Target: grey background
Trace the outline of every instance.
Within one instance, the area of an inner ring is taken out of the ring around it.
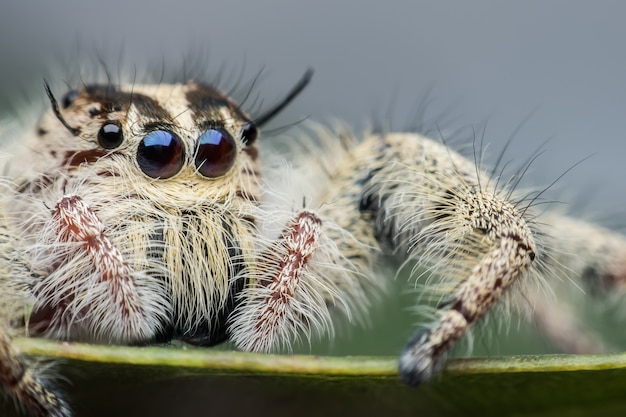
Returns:
[[[398,129],[412,125],[416,109],[428,90],[433,101],[427,108],[429,116],[440,116],[446,132],[464,126],[481,133],[487,120],[485,139],[495,156],[520,123],[532,113],[508,151],[506,159],[522,163],[548,138],[552,138],[526,177],[525,185],[546,186],[583,158],[593,155],[557,182],[549,197],[570,202],[573,209],[617,227],[623,224],[625,153],[624,115],[626,111],[626,58],[624,52],[626,3],[618,1],[430,1],[283,1],[115,0],[92,2],[81,0],[39,1],[2,0],[0,7],[0,107],[8,114],[21,108],[24,90],[37,101],[44,101],[41,80],[59,60],[68,68],[77,68],[82,59],[93,59],[94,50],[115,68],[122,48],[129,66],[141,74],[148,62],[163,61],[166,67],[179,68],[184,58],[209,50],[208,74],[215,74],[222,64],[236,71],[244,64],[249,79],[263,66],[267,72],[257,91],[270,102],[280,97],[309,66],[316,70],[313,83],[275,124],[295,122],[304,116],[321,121],[344,120],[360,131],[375,117]],[[396,352],[411,329],[405,329],[383,352]],[[380,353],[372,349],[355,349],[350,352]]]
[[[122,48],[126,54],[124,62],[141,74],[147,62],[164,62],[166,67],[179,67],[185,58],[208,50],[208,74],[215,74],[222,64],[234,72],[244,65],[249,78],[264,66],[266,73],[258,92],[269,100],[278,98],[309,65],[316,70],[314,81],[304,95],[288,109],[281,121],[288,123],[305,116],[324,121],[340,118],[360,130],[376,115],[398,129],[409,126],[417,105],[430,88],[433,103],[429,108],[429,116],[455,116],[453,124],[440,122],[449,129],[470,125],[480,132],[484,122],[488,121],[485,140],[491,143],[490,154],[495,156],[518,124],[533,112],[512,146],[509,159],[523,161],[547,138],[552,138],[531,171],[529,184],[539,186],[549,184],[569,167],[588,155],[595,155],[556,184],[568,197],[583,193],[582,201],[592,200],[593,212],[621,212],[626,199],[623,192],[624,116],[626,108],[626,57],[624,53],[626,4],[618,1],[471,1],[243,1],[162,0],[87,2],[78,0],[44,1],[3,0],[0,6],[0,104],[12,105],[12,94],[35,84],[42,100],[41,80],[57,60],[74,69],[80,60],[93,59],[94,50],[115,69]]]

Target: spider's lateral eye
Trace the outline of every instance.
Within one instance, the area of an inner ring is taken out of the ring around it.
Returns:
[[[242,130],[241,137],[245,145],[249,145],[253,144],[256,140],[258,136],[258,130],[256,126],[253,122],[248,122],[243,126]]]
[[[197,146],[195,160],[195,166],[202,175],[209,178],[214,178],[222,176],[231,168],[234,163],[236,155],[236,144],[234,139],[226,130],[219,128],[213,128],[205,131],[197,140]]]
[[[98,142],[103,148],[108,149],[113,149],[118,147],[122,143],[124,139],[122,130],[118,123],[110,121],[103,124],[99,130],[97,138]]]
[[[79,94],[77,90],[70,90],[62,97],[61,102],[62,108],[65,109],[69,107],[74,103],[77,98]]]
[[[137,161],[142,171],[149,177],[154,178],[166,179],[172,177],[178,173],[184,164],[184,145],[181,139],[174,133],[167,130],[155,130],[148,133],[141,141],[137,150]]]

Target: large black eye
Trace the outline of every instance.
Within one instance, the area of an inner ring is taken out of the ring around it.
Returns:
[[[236,154],[236,147],[235,140],[227,131],[217,128],[206,130],[198,139],[195,160],[195,165],[199,172],[203,175],[210,178],[215,178],[224,175],[232,166],[235,160]]]
[[[248,122],[243,126],[241,136],[243,141],[245,145],[250,145],[255,142],[258,136],[258,130],[256,126],[253,122]]]
[[[168,179],[178,173],[182,167],[184,162],[184,146],[182,141],[177,135],[172,132],[164,130],[156,130],[147,134],[140,143],[137,150],[137,161],[142,171],[148,176],[152,178]]]
[[[102,125],[98,133],[97,139],[100,146],[106,149],[113,149],[117,147],[122,143],[124,138],[123,133],[121,128],[117,122],[107,122]]]

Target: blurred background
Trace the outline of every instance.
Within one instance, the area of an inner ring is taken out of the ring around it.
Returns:
[[[318,1],[160,0],[86,2],[82,0],[33,1],[3,0],[0,6],[0,111],[8,117],[21,111],[24,102],[45,103],[42,77],[64,78],[57,68],[76,71],[84,60],[99,59],[115,71],[121,63],[140,76],[149,67],[181,68],[199,54],[207,57],[207,79],[221,70],[235,79],[242,68],[248,81],[263,67],[264,75],[256,90],[269,104],[280,98],[309,66],[316,70],[312,85],[273,124],[278,127],[306,118],[323,122],[344,120],[359,133],[374,121],[390,129],[405,129],[414,125],[424,107],[429,128],[441,126],[444,132],[455,132],[471,141],[473,130],[489,144],[486,161],[493,161],[506,142],[522,125],[504,159],[520,165],[548,140],[543,153],[525,176],[525,185],[546,186],[582,159],[591,156],[560,179],[548,194],[552,198],[571,202],[570,209],[619,229],[623,224],[625,198],[624,187],[626,143],[624,124],[626,105],[625,3],[618,1],[542,1],[508,2],[482,0],[466,1]],[[316,353],[397,354],[413,330],[405,313],[407,302],[382,306],[373,321],[374,331],[350,331],[336,342],[313,347]],[[549,350],[523,326],[520,332],[513,325],[514,342],[477,342],[478,353],[523,353]]]

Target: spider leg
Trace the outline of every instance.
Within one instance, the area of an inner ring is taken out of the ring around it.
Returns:
[[[9,330],[4,326],[0,326],[0,386],[3,391],[15,399],[16,403],[35,417],[69,417],[71,413],[69,407],[59,395],[51,390],[39,374],[14,346],[9,335]]]
[[[239,306],[231,318],[229,329],[231,339],[240,350],[262,352],[270,352],[281,348],[289,350],[302,335],[309,340],[314,333],[320,336],[334,333],[331,318],[334,309],[350,315],[350,299],[360,296],[358,289],[353,289],[351,285],[357,281],[352,277],[356,272],[351,264],[335,246],[333,229],[317,212],[303,208],[292,215],[277,238],[260,251],[256,258],[249,280],[250,284],[241,293]]]
[[[59,338],[85,338],[109,342],[130,343],[150,340],[161,328],[169,304],[160,290],[150,281],[157,281],[133,270],[105,233],[105,227],[92,209],[77,194],[61,197],[52,212],[52,224],[57,237],[43,260],[56,267],[35,284],[33,290],[37,300],[29,325],[36,331]],[[153,285],[152,291],[146,291],[146,285]]]
[[[601,340],[601,338],[596,334],[581,321],[571,306],[557,299],[549,298],[540,294],[533,297],[533,306],[530,318],[530,322],[551,345],[558,349],[559,352],[571,354],[598,354],[611,350]]]
[[[572,300],[578,300],[583,293],[603,299],[605,304],[613,302],[621,303],[626,289],[626,238],[619,233],[579,219],[575,219],[559,213],[547,213],[541,216],[541,235],[542,247],[539,251],[538,262],[540,274],[552,279],[551,286],[557,294],[558,298],[529,294],[534,300],[531,321],[551,344],[564,353],[598,353],[613,350],[612,346],[608,346],[601,342],[601,338],[580,319],[580,308],[572,308]]]
[[[422,259],[428,263],[431,256],[436,255],[449,265],[445,268],[440,264],[437,273],[454,275],[455,286],[437,307],[438,318],[430,327],[418,330],[401,355],[399,367],[401,376],[407,383],[416,385],[430,378],[441,366],[446,353],[455,342],[467,332],[470,326],[482,318],[501,297],[505,291],[528,272],[535,257],[536,251],[532,233],[522,217],[511,204],[490,192],[481,191],[470,184],[465,187],[457,185],[440,193],[442,199],[438,201],[436,192],[431,199],[432,209],[439,212],[435,221],[414,235],[424,237],[424,248],[414,246],[415,255],[423,253]],[[410,222],[405,226],[411,228]]]
[[[269,352],[281,345],[289,346],[305,327],[316,326],[327,327],[330,322],[322,293],[312,286],[320,281],[309,273],[309,264],[319,246],[322,232],[322,221],[313,211],[301,210],[288,221],[279,237],[257,256],[250,283],[240,296],[241,301],[231,320],[230,327],[231,338],[238,348],[246,351]]]
[[[548,262],[554,264],[557,268],[566,269],[568,276],[579,281],[585,289],[589,291],[591,295],[603,297],[619,294],[624,294],[626,290],[626,238],[622,235],[611,230],[574,218],[552,214],[545,216],[542,220],[550,234],[549,238],[551,242]]]
[[[470,326],[480,320],[513,284],[525,278],[537,254],[532,231],[524,216],[507,198],[506,194],[496,190],[474,164],[441,144],[415,134],[390,134],[370,137],[346,151],[344,161],[338,165],[333,176],[340,187],[327,196],[327,201],[334,201],[341,196],[352,196],[352,206],[359,210],[359,217],[367,222],[371,232],[352,230],[352,224],[338,222],[355,235],[364,236],[373,233],[380,245],[403,262],[414,260],[440,278],[439,283],[431,279],[424,285],[426,291],[439,298],[435,319],[430,325],[418,331],[402,353],[399,366],[401,376],[406,382],[416,385],[430,378],[441,366],[450,347],[469,330]]]
[[[68,406],[59,395],[51,387],[32,362],[22,355],[12,342],[12,336],[20,333],[15,327],[21,328],[22,316],[32,303],[27,290],[27,284],[30,278],[29,269],[20,259],[13,246],[16,238],[8,227],[5,218],[0,213],[0,365],[0,391],[7,394],[21,407],[35,417],[68,417],[71,413]]]

